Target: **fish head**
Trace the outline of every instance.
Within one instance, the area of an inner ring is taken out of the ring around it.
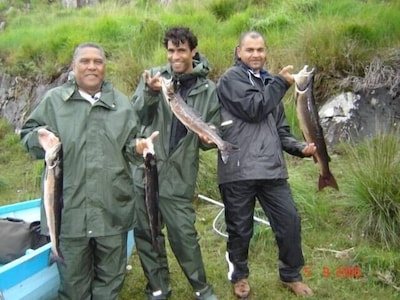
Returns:
[[[153,154],[155,153],[154,146],[153,142],[151,138],[147,138],[146,140],[147,142],[147,146],[143,151],[143,156],[145,159],[148,154]]]
[[[315,68],[312,68],[309,72],[308,69],[308,65],[305,65],[297,74],[293,74],[294,79],[295,83],[295,90],[296,94],[301,94],[306,92],[309,86],[313,79]]]
[[[161,83],[162,91],[166,99],[169,101],[171,100],[175,92],[175,88],[172,77],[169,79],[162,77],[161,78]]]
[[[45,160],[48,167],[51,168],[55,167],[57,163],[56,159],[57,161],[58,154],[61,149],[61,143],[57,143],[46,151],[45,156]]]

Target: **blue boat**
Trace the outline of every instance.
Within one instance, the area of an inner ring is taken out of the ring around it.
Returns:
[[[59,274],[56,264],[49,264],[49,258],[51,250],[51,245],[49,243],[35,250],[28,249],[25,255],[4,265],[0,265],[0,300],[51,300],[57,298],[57,293],[59,285]],[[40,199],[36,199],[0,207],[0,218],[11,217],[25,220],[27,222],[31,222],[40,220]],[[128,236],[128,259],[131,255],[134,247],[133,231]]]

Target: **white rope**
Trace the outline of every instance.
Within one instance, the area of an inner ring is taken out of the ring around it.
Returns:
[[[224,207],[223,203],[220,202],[212,199],[203,195],[199,194],[198,197],[208,202],[216,205],[222,207],[221,211],[220,211],[214,219],[213,222],[213,230],[218,234],[224,237],[228,237],[229,236],[225,233],[221,231],[220,227],[217,223],[219,219],[224,212]],[[258,222],[268,226],[270,226],[270,223],[266,220],[254,216],[253,219]]]
[[[217,223],[220,217],[224,212],[224,208],[223,207],[214,219],[213,222],[213,230],[218,234],[226,238],[228,237],[228,234],[224,232],[220,231],[222,230],[218,228],[222,227],[220,225],[219,227]]]

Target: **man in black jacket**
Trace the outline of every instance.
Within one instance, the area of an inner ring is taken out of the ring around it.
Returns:
[[[235,51],[235,65],[225,72],[218,83],[217,92],[222,106],[221,110],[223,121],[232,120],[232,124],[224,128],[223,139],[239,147],[239,151],[231,153],[227,163],[218,160],[218,181],[221,194],[225,207],[225,217],[228,235],[227,247],[229,271],[228,276],[233,284],[235,296],[245,299],[250,294],[248,260],[248,250],[253,231],[253,216],[256,197],[269,220],[279,248],[279,272],[282,283],[297,295],[306,296],[312,295],[312,290],[302,281],[301,270],[304,264],[301,243],[301,220],[293,201],[290,188],[287,180],[288,174],[283,152],[300,157],[311,156],[316,150],[315,145],[297,141],[290,131],[286,121],[282,99],[294,80],[291,72],[292,66],[285,66],[277,76],[273,76],[263,69],[266,59],[266,48],[264,39],[260,33],[252,31],[243,34]]]

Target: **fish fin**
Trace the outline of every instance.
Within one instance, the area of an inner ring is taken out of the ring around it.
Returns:
[[[229,155],[228,151],[226,151],[222,150],[221,153],[221,158],[224,164],[226,164],[228,160],[229,156]]]
[[[318,185],[318,189],[321,190],[326,187],[331,187],[337,189],[335,190],[339,190],[339,188],[337,183],[334,177],[330,172],[329,175],[330,176],[324,176],[320,175],[319,178]]]
[[[60,264],[65,266],[65,263],[64,258],[60,251],[59,252],[58,254],[57,254],[52,251],[51,250],[50,256],[50,260],[49,258],[50,264],[51,264],[55,263]]]
[[[225,141],[222,148],[224,148],[219,152],[221,153],[221,157],[222,161],[226,164],[228,160],[230,153],[234,151],[237,151],[241,148],[237,147],[237,146]]]

